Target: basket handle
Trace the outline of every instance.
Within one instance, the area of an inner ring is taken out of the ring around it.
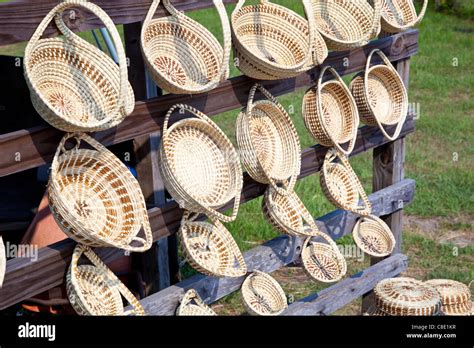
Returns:
[[[337,245],[333,239],[328,235],[318,230],[313,236],[310,236],[306,238],[303,245],[303,249],[305,249],[308,247],[313,247],[313,244],[312,239],[315,237],[319,237],[323,239],[335,250],[339,251],[339,249]]]
[[[380,23],[383,3],[386,0],[373,0],[374,11],[374,15],[373,20],[371,26],[372,29],[369,31],[367,37],[363,40],[367,43],[373,38],[378,35],[381,29]]]

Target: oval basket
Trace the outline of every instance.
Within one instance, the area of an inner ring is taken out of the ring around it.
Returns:
[[[164,183],[170,194],[183,209],[197,213],[203,213],[212,218],[227,222],[235,220],[238,211],[243,180],[242,170],[237,152],[231,142],[217,125],[201,112],[187,105],[180,104],[172,107],[168,112],[164,121],[162,140],[160,147],[160,170]],[[169,118],[177,110],[183,113],[187,111],[197,117],[184,119],[169,126]],[[233,210],[231,216],[227,216],[217,211],[233,199]]]
[[[406,118],[408,111],[408,96],[404,84],[397,71],[392,65],[388,58],[380,50],[376,49],[370,53],[368,58],[365,72],[356,76],[349,85],[359,110],[360,117],[362,122],[370,126],[378,126],[386,138],[393,141],[399,136]],[[381,57],[385,65],[377,65],[370,67],[370,63],[375,52]],[[384,127],[397,124],[396,129],[392,135],[388,134]]]
[[[2,237],[0,235],[0,288],[2,287],[6,270],[6,255],[5,248]]]
[[[369,3],[369,1],[363,0],[352,1],[342,0],[312,0],[313,10],[316,27],[326,42],[329,49],[336,51],[349,50],[366,45],[371,39],[376,37],[380,31],[380,21],[382,2],[385,0],[374,0],[374,8]]]
[[[295,185],[301,164],[301,148],[298,135],[291,119],[281,104],[265,89],[257,83],[250,91],[247,109],[239,114],[236,126],[236,136],[242,163],[249,174],[254,180],[264,184],[270,184],[275,190],[284,191],[277,185],[282,183],[286,185],[286,190],[291,190]],[[268,100],[254,101],[255,94],[258,89]]]
[[[198,294],[194,289],[190,289],[185,293],[183,298],[181,301],[180,305],[177,310],[176,315],[179,316],[216,316],[217,314],[208,306],[204,303]]]
[[[302,110],[306,127],[311,134],[321,145],[329,147],[335,147],[340,151],[346,154],[350,154],[355,146],[359,122],[359,115],[356,103],[344,82],[333,67],[326,66],[321,70],[317,85],[308,90],[303,97],[303,103]],[[331,72],[335,79],[322,83],[323,77],[326,71]]]
[[[447,279],[431,279],[424,283],[435,288],[441,294],[442,310],[445,315],[470,315],[472,311],[471,293],[468,286],[460,282]]]
[[[31,38],[25,50],[24,67],[25,78],[30,91],[32,103],[37,112],[49,123],[54,127],[67,132],[78,132],[101,131],[115,126],[133,111],[135,103],[132,89],[128,81],[126,58],[121,39],[114,24],[104,11],[94,4],[86,1],[76,0],[69,0],[60,3],[50,11],[40,24]],[[93,13],[102,21],[109,32],[115,45],[119,61],[119,66],[107,55],[72,32],[65,24],[62,19],[62,15],[65,10],[72,7],[81,7]],[[51,38],[41,39],[44,32],[53,19],[64,38]]]
[[[285,293],[277,281],[267,273],[256,270],[246,278],[242,285],[241,291],[243,300],[244,307],[249,314],[257,316],[275,316],[279,315],[288,307]]]
[[[396,242],[392,232],[389,227],[384,221],[377,217],[372,215],[361,217],[358,221],[357,221],[352,232],[353,239],[358,247],[367,254],[376,257],[383,257],[391,254],[396,244]]]
[[[139,184],[128,169],[116,156],[95,140],[86,134],[66,134],[61,141],[53,160],[48,186],[49,204],[53,216],[60,227],[67,235],[79,243],[97,247],[114,247],[132,251],[144,251],[150,248],[152,241],[152,235],[144,198]],[[76,142],[76,146],[70,150],[65,149],[66,140],[73,138]],[[82,143],[88,143],[93,149],[80,148]],[[138,237],[142,227],[144,238]]]
[[[141,46],[144,59],[148,70],[155,83],[163,89],[172,93],[181,94],[193,94],[206,92],[218,86],[220,82],[227,79],[231,46],[230,24],[222,0],[212,0],[218,11],[223,31],[224,41],[223,48],[212,33],[201,24],[188,17],[176,9],[169,0],[163,0],[163,4],[170,16],[152,19],[161,0],[153,0],[143,25],[141,35]]]
[[[423,6],[418,15],[417,15],[413,0],[384,0],[381,12],[381,27],[383,31],[390,33],[396,33],[401,32],[418,25],[422,20],[425,14],[429,0],[423,0]]]
[[[243,7],[245,0],[239,0],[231,18],[232,34],[236,60],[236,65],[243,74],[259,80],[274,80],[294,77],[321,63],[326,59],[328,52],[326,45],[320,34],[316,31],[310,1],[304,0],[303,3],[308,21],[294,12],[280,5],[274,4],[267,0],[261,0],[258,5]]]
[[[71,263],[66,277],[68,298],[72,306],[79,315],[98,316],[144,315],[145,313],[139,302],[130,291],[111,271],[89,247],[78,244],[73,253]],[[78,264],[82,254],[89,260],[91,264]],[[122,296],[134,309],[125,311]]]

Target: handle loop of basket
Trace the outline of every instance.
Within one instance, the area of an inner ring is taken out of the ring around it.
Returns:
[[[381,28],[380,24],[382,8],[384,0],[373,0],[374,11],[374,15],[373,20],[371,26],[372,29],[369,31],[367,37],[362,41],[367,43],[373,38],[379,34]]]
[[[313,238],[318,237],[324,239],[326,243],[338,253],[340,254],[340,251],[335,241],[328,235],[327,234],[320,231],[317,231],[315,235],[307,237],[303,245],[303,249],[315,247],[314,246]]]

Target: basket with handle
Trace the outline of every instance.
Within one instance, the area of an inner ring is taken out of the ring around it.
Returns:
[[[433,279],[425,282],[425,284],[432,286],[440,293],[442,305],[442,312],[446,315],[470,315],[472,311],[471,293],[468,286],[460,282],[447,279]]]
[[[66,276],[66,285],[68,297],[72,306],[79,315],[98,316],[113,316],[144,315],[145,313],[140,303],[130,291],[112,272],[89,247],[79,244],[75,248],[72,257],[71,263]],[[125,311],[122,297],[129,303],[132,309]],[[88,264],[78,263],[83,255],[89,262]]]
[[[217,314],[208,306],[204,303],[198,294],[195,289],[189,289],[184,295],[176,312],[176,316],[216,316]]]
[[[250,91],[247,108],[238,115],[236,126],[236,136],[242,162],[249,175],[258,182],[271,185],[274,189],[282,193],[283,189],[278,186],[285,183],[287,190],[292,190],[296,182],[301,167],[301,149],[298,135],[291,119],[281,104],[264,88],[259,84],[255,84]],[[255,94],[258,89],[268,100],[254,101]]]
[[[145,63],[155,83],[163,89],[172,93],[181,94],[192,94],[203,93],[213,89],[228,78],[231,41],[230,24],[222,0],[212,0],[217,9],[223,30],[224,42],[223,48],[214,35],[201,24],[183,14],[172,5],[170,0],[162,0],[163,4],[170,16],[152,19],[161,0],[154,0],[151,5],[142,27],[141,38],[141,47]]]
[[[319,76],[317,85],[309,89],[304,96],[302,110],[306,127],[311,134],[321,145],[329,147],[335,147],[340,151],[346,154],[350,154],[355,146],[359,122],[359,115],[356,103],[349,90],[344,82],[335,69],[329,66],[325,66],[321,71]],[[322,81],[327,70],[336,78],[323,83]]]
[[[236,65],[242,73],[253,78],[261,80],[274,80],[294,77],[316,65],[322,64],[328,54],[326,44],[316,29],[312,15],[311,4],[309,0],[303,0],[307,20],[285,7],[272,3],[268,0],[260,0],[259,5],[244,6],[246,0],[240,0],[232,13],[231,22],[236,61]]]
[[[391,254],[396,244],[396,242],[392,232],[387,224],[379,218],[373,215],[369,215],[359,218],[355,225],[352,232],[353,239],[358,247],[367,254],[376,257],[384,257]]]
[[[130,251],[144,251],[150,248],[152,241],[152,235],[144,198],[139,184],[128,169],[115,155],[94,139],[84,133],[80,134],[65,134],[59,145],[53,160],[48,187],[49,204],[53,216],[60,227],[68,236],[82,244],[97,247],[115,247]],[[75,140],[76,144],[72,149],[66,150],[66,142],[70,139]],[[93,149],[83,148],[82,144],[87,144]],[[139,236],[142,229],[144,237]]]
[[[429,0],[423,0],[422,8],[417,16],[414,0],[384,0],[381,12],[381,27],[383,31],[390,33],[396,33],[401,32],[418,25],[422,20],[425,14]]]
[[[228,138],[216,124],[201,112],[190,106],[182,104],[177,104],[170,109],[165,118],[159,155],[160,159],[160,169],[164,184],[171,195],[183,209],[196,213],[202,213],[211,218],[226,222],[235,220],[239,208],[241,191],[243,183],[243,175],[239,157],[235,148]],[[170,126],[169,121],[173,113],[178,110],[183,113],[187,111],[196,117],[179,120]],[[228,216],[216,210],[233,200],[232,214]]]
[[[329,49],[337,51],[348,50],[366,45],[371,39],[376,37],[380,31],[380,20],[382,3],[386,0],[373,0],[373,8],[368,1],[364,0],[351,1],[345,0],[312,0],[313,10],[316,25],[317,29],[325,40]]]
[[[67,0],[60,3],[49,12],[40,24],[26,46],[24,62],[24,73],[34,108],[44,119],[54,127],[67,132],[84,132],[104,130],[115,126],[133,111],[135,103],[133,91],[128,81],[126,57],[120,36],[114,24],[104,11],[94,4],[83,0]],[[116,49],[119,61],[118,67],[110,57],[72,32],[65,24],[62,18],[64,11],[73,7],[81,7],[95,14],[104,24],[110,33]],[[64,38],[41,38],[45,30],[53,19]]]
[[[0,235],[0,288],[2,287],[4,279],[6,268],[6,255],[5,248],[2,237]]]
[[[386,138],[392,141],[396,139],[400,133],[406,118],[408,110],[408,95],[404,84],[397,71],[382,51],[376,49],[369,54],[366,66],[365,72],[358,75],[351,81],[350,88],[359,110],[359,114],[362,122],[370,126],[378,126]],[[378,54],[385,64],[381,64],[370,67],[371,60],[374,54]],[[395,131],[390,136],[384,127],[397,124]]]

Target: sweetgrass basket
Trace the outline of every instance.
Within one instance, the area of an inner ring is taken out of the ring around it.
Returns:
[[[260,183],[269,184],[277,191],[284,191],[278,185],[282,184],[286,186],[285,190],[292,190],[296,182],[301,167],[301,149],[298,135],[291,119],[281,104],[260,84],[255,84],[250,91],[247,108],[238,115],[236,126],[236,136],[242,163],[251,177]],[[254,101],[255,94],[258,89],[268,100]]]
[[[177,310],[176,315],[179,316],[216,316],[217,314],[208,306],[204,303],[198,294],[194,289],[190,289],[185,293]]]
[[[49,12],[40,24],[26,46],[24,61],[24,72],[33,105],[37,112],[49,123],[54,127],[67,132],[84,132],[104,130],[115,126],[133,111],[135,103],[133,91],[128,81],[126,57],[120,36],[114,24],[107,14],[95,4],[81,0],[67,0],[60,3]],[[104,24],[110,33],[116,49],[119,60],[118,67],[110,57],[72,32],[64,23],[62,17],[63,12],[72,7],[82,7],[95,14]],[[45,30],[53,19],[64,38],[41,38]]]
[[[94,139],[85,134],[71,134],[64,135],[59,145],[53,160],[48,187],[49,199],[49,205],[53,216],[60,227],[67,235],[79,243],[96,247],[114,247],[132,251],[144,251],[150,248],[152,241],[152,235],[144,198],[139,184],[125,165],[112,153]],[[75,140],[75,145],[71,150],[66,150],[66,142],[70,139]],[[88,144],[92,149],[83,148],[83,144]],[[144,237],[139,236],[142,229]]]
[[[346,85],[339,75],[336,70],[329,66],[325,66],[320,73],[317,85],[309,89],[304,96],[302,110],[306,127],[311,134],[321,145],[329,147],[335,147],[340,151],[346,154],[350,154],[355,146],[359,122],[359,115],[356,103]],[[322,81],[327,70],[336,78],[323,83]]]
[[[241,291],[243,300],[244,307],[249,314],[257,316],[276,316],[282,313],[288,306],[286,296],[283,290],[277,281],[267,273],[256,270],[246,278],[242,285]]]
[[[361,217],[356,223],[352,232],[353,239],[358,247],[367,254],[376,257],[383,257],[391,254],[395,246],[396,242],[392,232],[389,227],[384,221],[377,217],[372,215]]]
[[[201,24],[188,17],[176,9],[169,0],[163,0],[163,4],[170,16],[152,19],[161,0],[153,0],[143,25],[141,35],[141,47],[145,63],[155,83],[163,89],[172,93],[181,94],[193,94],[206,92],[217,87],[220,83],[228,78],[231,43],[230,24],[222,0],[212,0],[218,12],[223,30],[224,42],[223,48],[214,35]]]
[[[73,253],[71,263],[66,276],[68,298],[72,306],[79,315],[106,316],[142,315],[146,314],[139,302],[130,291],[99,258],[89,247],[78,244]],[[125,311],[122,297],[131,305],[133,309]],[[91,263],[89,264],[78,263],[82,255]]]
[[[326,42],[329,49],[337,51],[352,49],[366,45],[370,40],[378,35],[380,31],[380,21],[382,2],[386,0],[373,0],[373,8],[368,1],[364,0],[349,1],[347,0],[312,0],[313,10],[316,26],[319,31]]]
[[[381,27],[383,31],[390,33],[396,33],[401,32],[418,25],[422,20],[426,11],[428,3],[428,0],[424,0],[422,8],[417,16],[416,8],[415,8],[413,0],[384,0],[381,12]]]
[[[310,0],[304,0],[303,3],[308,21],[294,12],[280,5],[274,4],[267,0],[260,0],[259,5],[249,6],[243,6],[246,0],[239,0],[231,18],[232,34],[235,52],[236,65],[243,74],[259,80],[274,80],[294,77],[316,65],[322,64],[328,55],[328,51],[325,42],[315,28]]]
[[[5,248],[2,237],[0,235],[0,288],[2,287],[4,279],[6,268],[6,255]]]
[[[442,310],[443,314],[448,315],[470,315],[472,311],[471,293],[468,286],[460,282],[447,279],[431,279],[424,283],[435,288],[441,294]]]
[[[218,126],[203,113],[188,105],[179,104],[172,107],[166,115],[163,128],[162,141],[160,147],[160,170],[164,183],[170,194],[183,209],[197,213],[203,213],[212,218],[227,222],[235,220],[238,211],[243,180],[242,170],[237,152],[231,142]],[[177,122],[170,126],[169,121],[173,113],[178,110],[183,114],[187,111],[198,118],[188,118]],[[233,199],[233,208],[230,216],[225,215],[216,210],[227,204]]]
[[[376,49],[369,54],[366,67],[365,72],[358,75],[351,81],[350,88],[359,110],[359,114],[362,122],[370,126],[378,126],[386,138],[393,141],[399,136],[406,118],[408,110],[408,95],[404,84],[397,71],[382,51]],[[381,64],[370,67],[371,60],[374,54],[378,54],[386,65]],[[388,125],[398,125],[392,135],[388,134],[385,128]]]

